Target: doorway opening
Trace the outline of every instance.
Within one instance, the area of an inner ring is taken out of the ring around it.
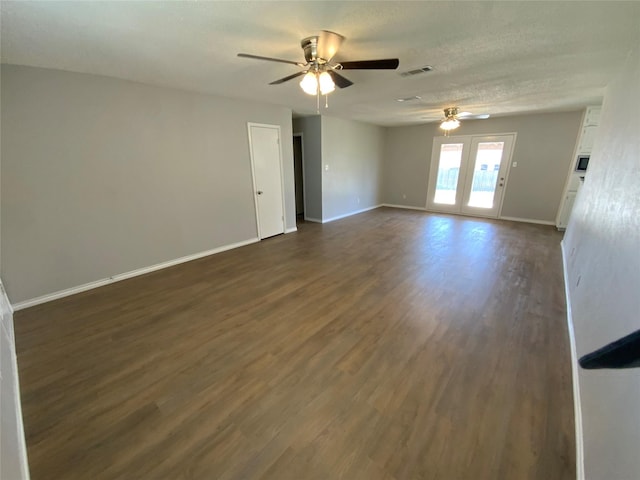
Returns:
[[[295,187],[295,198],[296,220],[296,224],[304,222],[305,205],[304,180],[303,144],[302,133],[294,133],[293,138],[294,175]]]

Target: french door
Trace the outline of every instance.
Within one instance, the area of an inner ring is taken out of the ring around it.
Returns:
[[[440,212],[497,218],[499,214],[511,156],[516,134],[503,134],[505,135],[436,137],[434,141],[428,186],[427,209]]]

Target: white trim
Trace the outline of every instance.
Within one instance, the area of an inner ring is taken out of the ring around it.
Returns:
[[[3,388],[11,388],[13,392],[15,411],[11,412],[7,411],[6,407],[1,411],[0,416],[10,414],[15,416],[16,426],[16,431],[7,435],[12,441],[14,438],[17,443],[18,460],[20,465],[20,475],[19,480],[27,480],[30,478],[24,429],[20,395],[19,376],[15,346],[15,338],[13,324],[13,310],[5,291],[1,281],[0,282],[0,312],[2,319],[2,327],[0,327],[0,335],[3,335],[2,331],[5,330],[10,344],[10,360],[9,365],[4,365],[12,372],[9,376],[14,378],[10,386],[6,383],[10,378],[3,377]],[[3,432],[2,437],[6,437]]]
[[[292,228],[287,228],[284,233],[286,234],[295,232],[297,231],[297,227],[290,227]]]
[[[420,207],[404,205],[394,204],[389,204],[383,203],[385,204],[381,204],[381,207],[385,207],[402,209],[406,209],[422,211],[427,211],[424,207]]]
[[[553,226],[556,224],[552,221],[548,221],[524,218],[514,217],[508,217],[502,216],[497,219],[502,220],[518,222]],[[406,205],[390,204],[385,203],[379,206],[385,207],[423,211],[431,213],[442,214],[446,212],[433,211],[426,209],[422,207],[408,206]],[[476,215],[464,214],[453,214],[460,216],[470,216],[478,218],[485,218],[492,219],[491,217],[487,217]]]
[[[555,225],[555,221],[548,221],[532,219],[515,217],[500,216],[498,219],[503,220],[518,222],[537,224],[544,225]]]
[[[248,140],[249,155],[251,172],[252,187],[252,191],[254,202],[255,213],[256,231],[258,238],[261,237],[260,233],[259,212],[258,207],[257,190],[255,182],[255,172],[253,156],[253,149],[251,133],[251,128],[252,124],[250,121],[247,125],[248,136],[247,140]]]
[[[321,219],[314,218],[305,216],[305,218],[304,216],[305,221],[316,223],[323,223]]]
[[[226,245],[209,250],[167,261],[116,275],[70,288],[20,302],[13,305],[15,311],[51,301],[79,293],[113,283],[159,270],[208,256],[244,246],[254,243],[259,242],[259,238],[255,237],[247,240]]]
[[[573,387],[575,435],[576,449],[576,476],[577,480],[585,480],[584,463],[584,449],[582,419],[578,363],[575,335],[572,318],[572,312],[568,279],[566,256],[564,246],[564,242],[561,242],[561,246],[566,304],[568,333],[570,346]]]
[[[355,211],[345,214],[325,219],[322,220],[322,223],[327,223],[341,219],[361,213],[375,209],[381,207],[382,205],[380,204]]]

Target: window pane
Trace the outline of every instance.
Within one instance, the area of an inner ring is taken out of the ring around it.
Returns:
[[[488,142],[484,143],[479,143],[474,168],[472,185],[468,205],[472,207],[487,208],[493,208],[494,198],[502,156],[504,146],[504,142]]]
[[[442,204],[455,204],[456,195],[460,166],[462,157],[463,143],[458,144],[443,144],[441,147],[438,168],[438,172],[434,202]]]

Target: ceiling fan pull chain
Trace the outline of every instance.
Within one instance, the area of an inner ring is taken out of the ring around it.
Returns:
[[[317,105],[316,106],[317,111],[316,113],[320,114],[319,107],[319,103],[320,95],[319,88],[316,94]]]
[[[328,95],[325,95],[325,108],[328,108]]]

